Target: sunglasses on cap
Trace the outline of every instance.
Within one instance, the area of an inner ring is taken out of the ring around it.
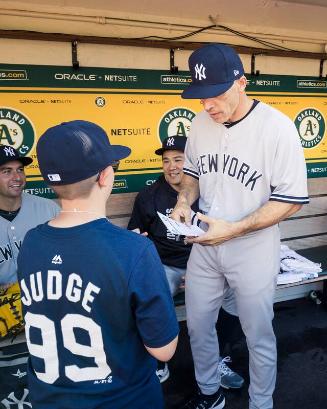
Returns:
[[[121,161],[116,161],[111,164],[111,165],[113,169],[114,172],[117,172],[119,168],[120,162]]]
[[[119,164],[120,166],[120,161],[116,161],[114,162],[110,165],[113,169],[114,174],[117,170],[118,172]],[[96,181],[97,182],[99,181],[100,175],[102,171],[103,170],[99,171],[97,176]]]

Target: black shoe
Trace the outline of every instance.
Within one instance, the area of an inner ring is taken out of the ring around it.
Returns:
[[[224,408],[225,404],[225,399],[223,394],[220,388],[215,394],[211,395],[205,395],[200,392],[184,406],[183,407],[182,409],[220,409]]]

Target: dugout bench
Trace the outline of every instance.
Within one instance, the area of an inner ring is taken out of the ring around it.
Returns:
[[[305,286],[306,292],[308,295],[312,290],[317,290],[321,291],[321,297],[320,299],[325,308],[327,308],[327,245],[310,248],[296,251],[298,253],[310,260],[314,262],[321,263],[322,272],[320,272],[318,277],[313,279],[309,279],[299,282],[280,285],[277,286],[274,302],[278,302],[303,297],[303,286]],[[174,298],[175,309],[178,321],[183,321],[186,319],[185,302],[185,296],[184,292],[179,292]],[[301,291],[297,291],[301,288]]]

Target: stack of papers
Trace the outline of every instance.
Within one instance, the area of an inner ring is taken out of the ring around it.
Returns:
[[[189,226],[184,223],[178,222],[163,214],[159,212],[157,212],[158,215],[166,227],[172,234],[185,236],[188,237],[196,237],[201,235],[205,233],[206,232],[196,225],[191,225]]]

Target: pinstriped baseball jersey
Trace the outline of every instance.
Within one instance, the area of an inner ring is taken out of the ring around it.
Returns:
[[[256,210],[270,200],[301,204],[308,203],[306,169],[303,151],[295,126],[289,118],[279,111],[262,102],[255,101],[252,108],[246,116],[239,121],[229,125],[216,123],[205,110],[200,112],[193,120],[185,151],[185,158],[184,173],[199,180],[200,192],[200,210],[212,217],[232,221],[239,220]]]
[[[17,259],[20,248],[25,235],[29,230],[53,218],[59,213],[60,209],[58,205],[54,201],[24,193],[23,192],[21,208],[18,214],[11,222],[0,216],[0,285],[12,283],[17,281]]]

